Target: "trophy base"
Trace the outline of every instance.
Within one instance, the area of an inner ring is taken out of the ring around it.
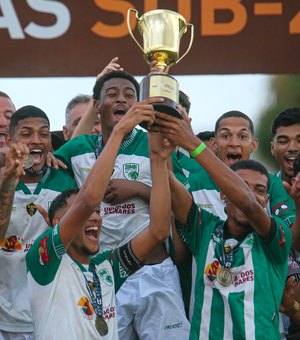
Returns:
[[[157,97],[163,98],[165,100],[163,102],[155,103],[153,105],[154,109],[159,112],[165,113],[178,118],[182,119],[180,112],[177,110],[176,106],[179,100],[179,90],[178,83],[175,78],[165,74],[152,74],[147,76],[141,81],[140,88],[140,101],[148,98]],[[146,129],[147,129],[147,123],[143,122],[139,125]],[[158,125],[154,123],[153,125]]]

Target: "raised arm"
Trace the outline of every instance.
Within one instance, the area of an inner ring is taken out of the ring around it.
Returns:
[[[23,166],[24,158],[29,154],[29,150],[27,146],[20,143],[11,144],[6,154],[6,159],[5,166],[2,170],[1,180],[0,185],[0,243],[4,240],[6,234],[10,219],[12,208],[13,201],[16,187],[19,180],[19,176],[23,173]]]
[[[173,143],[184,148],[190,153],[196,150],[198,151],[194,157],[197,162],[208,172],[222,192],[236,207],[247,215],[249,222],[259,235],[263,236],[267,235],[271,227],[271,223],[270,218],[256,199],[244,181],[212,153],[204,144],[200,139],[195,136],[191,127],[188,117],[183,117],[183,119],[179,119],[162,113],[156,113],[156,118],[155,122],[161,125],[157,129],[163,133]]]
[[[82,186],[71,207],[61,220],[60,223],[60,233],[62,242],[66,248],[67,248],[74,238],[85,224],[89,217],[96,209],[103,199],[106,188],[109,182],[117,154],[121,143],[123,139],[135,126],[143,121],[147,121],[151,125],[154,119],[154,112],[152,103],[156,100],[152,98],[135,104],[130,108],[123,118],[114,128],[112,133],[104,148]]]
[[[168,177],[168,160],[174,148],[162,135],[149,132],[149,144],[151,164],[152,186],[150,200],[150,222],[149,227],[144,230],[134,237],[131,242],[131,247],[134,254],[140,261],[144,261],[147,256],[153,250],[170,235],[171,215],[171,204],[170,189]]]
[[[97,113],[98,103],[92,98],[91,98],[88,104],[87,109],[76,128],[75,129],[71,137],[71,139],[76,137],[82,134],[91,134],[93,129],[93,127],[98,117],[98,111]],[[97,76],[97,80],[98,79],[107,73],[116,70],[123,70],[123,69],[118,62],[118,57],[114,57]]]

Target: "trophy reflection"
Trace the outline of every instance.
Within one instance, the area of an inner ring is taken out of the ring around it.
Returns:
[[[156,67],[164,70],[183,59],[189,51],[192,45],[194,34],[194,28],[192,24],[186,22],[185,18],[181,15],[170,10],[160,9],[147,12],[139,18],[138,13],[135,9],[129,9],[127,15],[127,24],[130,35],[143,52],[146,62],[150,64],[156,60]],[[161,97],[165,100],[161,103],[153,104],[155,110],[162,112],[181,118],[181,116],[176,107],[179,100],[179,87],[176,79],[164,73],[149,74],[141,81],[140,96],[140,100],[152,97]],[[138,22],[138,27],[143,39],[143,48],[133,34],[130,24],[130,19],[133,11]],[[183,34],[187,32],[187,27],[190,27],[190,41],[187,49],[181,57],[179,56],[180,42]]]

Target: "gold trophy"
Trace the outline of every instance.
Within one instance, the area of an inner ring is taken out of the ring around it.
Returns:
[[[186,21],[183,16],[173,11],[164,9],[153,10],[146,13],[139,18],[137,10],[133,9],[129,9],[127,15],[127,24],[130,35],[143,52],[145,59],[149,64],[155,60],[157,61],[156,66],[164,70],[167,67],[179,62],[189,51],[192,45],[194,34],[194,26]],[[153,105],[156,111],[163,112],[181,118],[181,116],[176,107],[179,101],[179,87],[176,79],[164,73],[149,74],[141,81],[140,96],[140,100],[152,97],[160,97],[164,98],[164,102]],[[138,28],[143,38],[143,48],[133,34],[130,25],[130,19],[133,11],[138,22]],[[179,56],[180,42],[182,35],[186,32],[189,25],[190,29],[190,41],[187,49],[181,57]]]

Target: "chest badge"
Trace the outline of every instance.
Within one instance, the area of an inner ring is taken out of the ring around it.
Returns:
[[[135,163],[127,163],[123,165],[123,174],[125,178],[129,180],[133,180],[133,181],[137,179],[139,175],[139,164]]]
[[[35,204],[33,203],[31,203],[27,205],[26,208],[27,212],[31,217],[36,213],[37,209]]]

